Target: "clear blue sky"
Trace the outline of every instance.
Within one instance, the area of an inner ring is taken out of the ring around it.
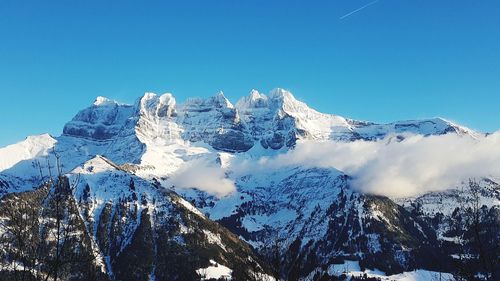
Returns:
[[[266,92],[275,87],[284,87],[317,110],[370,121],[387,122],[395,120],[441,116],[481,131],[494,131],[500,129],[500,0],[381,0],[345,18],[341,17],[367,4],[370,0],[280,1],[257,0],[241,1],[82,1],[35,1],[1,0],[0,9],[0,146],[22,140],[25,136],[47,132],[59,136],[64,124],[79,110],[91,104],[96,96],[101,95],[131,103],[145,91],[172,92],[180,102],[191,96],[207,97],[222,89],[232,102],[254,88]]]

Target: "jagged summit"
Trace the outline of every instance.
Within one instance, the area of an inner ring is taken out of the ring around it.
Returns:
[[[160,96],[153,93],[145,93],[143,97],[138,101],[139,105],[139,111],[141,115],[153,116],[164,117],[171,117],[175,112],[176,101],[174,97],[171,93],[166,93]]]
[[[267,107],[268,105],[267,100],[268,102],[268,98],[266,95],[259,93],[256,89],[252,89],[249,95],[241,98],[236,104],[236,106],[239,110],[243,110],[249,108],[260,108]]]
[[[227,99],[221,90],[214,95],[210,97],[206,98],[201,98],[197,97],[193,98],[188,98],[184,103],[179,105],[179,107],[193,109],[198,106],[201,110],[207,110],[214,107],[217,108],[230,108],[230,109],[234,108],[233,104]]]
[[[320,113],[295,98],[289,91],[278,88],[273,90],[267,95],[254,90],[237,102],[235,107],[220,91],[211,97],[190,99],[180,105],[171,93],[162,94],[146,93],[132,105],[119,103],[103,97],[98,97],[93,105],[80,111],[64,127],[62,136],[55,138],[48,136],[31,137],[19,144],[0,149],[0,166],[4,170],[25,159],[45,155],[55,146],[62,153],[70,154],[80,150],[79,156],[70,160],[74,168],[80,161],[87,160],[97,154],[103,155],[117,163],[136,163],[156,161],[164,147],[172,144],[207,147],[216,151],[234,153],[247,151],[254,147],[270,153],[274,150],[293,148],[298,140],[336,141],[377,140],[390,135],[403,137],[407,134],[433,135],[454,134],[476,137],[480,134],[442,118],[400,121],[384,124],[352,120],[338,115]],[[18,151],[13,157],[11,151]]]
[[[279,149],[283,147],[293,147],[297,140],[334,140],[338,141],[367,140],[374,140],[382,138],[389,134],[401,134],[408,133],[430,135],[451,133],[476,135],[473,131],[443,119],[436,118],[432,119],[403,121],[386,124],[379,124],[348,119],[337,115],[320,113],[294,97],[291,92],[281,88],[272,89],[267,96],[254,89],[246,96],[241,98],[234,106],[224,95],[222,91],[209,98],[190,98],[180,105],[171,93],[160,95],[147,92],[133,105],[121,104],[103,97],[98,97],[94,105],[79,112],[64,128],[63,135],[99,140],[111,140],[122,134],[130,135],[136,134],[141,143],[169,143],[182,141],[197,142],[202,141],[219,150],[231,152],[246,151],[257,144],[266,149]]]
[[[218,105],[224,106],[230,108],[234,108],[233,104],[226,98],[223,92],[224,91],[219,91],[209,100],[211,100],[215,103],[220,104]]]
[[[271,90],[269,94],[269,97],[272,99],[284,100],[291,101],[295,100],[295,98],[292,93],[282,88],[276,88],[272,90]]]
[[[301,103],[294,97],[292,93],[284,89],[280,88],[276,88],[271,90],[268,95],[261,93],[257,90],[253,89],[250,91],[249,95],[243,97],[237,102],[236,107],[240,110],[255,108],[272,107],[281,107],[297,103]]]

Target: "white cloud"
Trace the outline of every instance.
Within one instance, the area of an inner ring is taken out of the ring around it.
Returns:
[[[393,138],[388,138],[376,142],[358,141],[348,143],[328,142],[301,142],[297,144],[296,148],[284,154],[269,158],[262,158],[255,163],[239,163],[244,170],[256,173],[261,169],[275,169],[285,166],[295,166],[299,165],[311,167],[336,168],[353,177],[352,186],[362,192],[396,197],[409,196],[431,191],[438,191],[450,188],[462,181],[474,177],[500,177],[500,131],[490,136],[474,139],[468,136],[459,136],[452,134],[440,136],[408,136],[404,141],[398,142]]]
[[[388,145],[381,145],[378,149],[375,157],[358,168],[351,171],[355,177],[352,183],[354,187],[366,192],[391,196],[403,196],[420,194],[424,192],[445,190],[469,178],[490,177],[496,177],[500,175],[500,133],[476,140],[469,137],[463,137],[451,135],[425,137],[414,136],[400,143],[392,143]]]
[[[216,195],[218,197],[222,197],[235,191],[236,189],[234,182],[226,178],[224,169],[204,159],[198,159],[186,163],[177,170],[172,176],[171,181],[176,187],[185,188],[191,188],[195,187],[208,193]]]

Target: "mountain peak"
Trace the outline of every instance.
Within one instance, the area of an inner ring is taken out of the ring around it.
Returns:
[[[219,98],[225,99],[225,96],[223,91],[218,91],[214,96],[214,97]]]
[[[252,89],[247,97],[252,100],[257,100],[262,99],[267,100],[267,96],[259,92],[258,90]]]
[[[103,156],[99,155],[95,155],[94,157],[88,160],[73,170],[72,173],[79,174],[89,174],[102,173],[102,172],[118,170],[117,165],[112,162],[108,159]]]
[[[290,91],[280,88],[276,88],[271,90],[269,94],[269,99],[272,105],[273,104],[281,110],[288,113],[293,115],[312,111],[317,112],[312,109],[306,104],[296,99]]]
[[[305,103],[295,98],[291,92],[282,88],[275,88],[266,95],[254,89],[236,103],[236,107],[227,99],[222,91],[216,92],[212,97],[187,99],[183,104],[177,105],[174,96],[169,93],[159,95],[149,92],[145,93],[134,106],[120,104],[104,97],[98,97],[94,105],[81,111],[65,126],[62,134],[96,140],[115,140],[120,135],[140,135],[140,141],[166,143],[182,140],[193,142],[203,141],[221,151],[246,151],[256,143],[260,143],[265,148],[278,149],[285,146],[292,147],[298,139],[350,141],[358,139],[375,140],[392,133],[411,133],[425,135],[437,135],[451,133],[462,135],[476,135],[473,131],[441,118],[399,121],[388,124],[378,124],[348,120],[341,116],[321,113],[311,108]]]
[[[285,112],[290,115],[297,116],[301,115],[310,116],[315,114],[319,114],[318,112],[310,108],[307,104],[296,99],[290,91],[280,88],[276,88],[271,90],[269,94],[269,98],[272,104],[276,107],[281,111]]]
[[[195,111],[200,110],[208,110],[208,108],[226,108],[233,109],[234,107],[232,103],[227,99],[221,90],[214,95],[208,98],[194,97],[196,98],[189,98],[184,102],[183,106],[186,108],[195,109]]]
[[[292,93],[282,88],[276,88],[272,90],[271,90],[269,94],[269,97],[272,99],[285,100],[296,100]]]
[[[223,107],[232,108],[234,107],[230,101],[226,98],[223,92],[224,91],[219,91],[212,97],[210,99],[213,103]]]
[[[170,117],[174,114],[175,110],[176,101],[174,97],[171,93],[165,93],[159,96],[157,94],[150,92],[146,92],[143,96],[139,101],[139,109],[141,114],[145,114],[150,116],[165,117]]]
[[[259,93],[256,89],[252,89],[249,94],[249,95],[243,97],[237,102],[236,107],[240,109],[252,108],[256,108],[267,107],[268,103],[268,98],[266,95]]]
[[[298,102],[295,98],[291,92],[281,88],[276,88],[271,90],[267,96],[254,89],[252,89],[248,95],[240,99],[237,103],[237,108],[242,109],[257,108],[261,108],[268,107],[274,105],[280,107],[287,104],[293,104]]]
[[[431,119],[439,123],[443,123],[454,130],[457,134],[462,135],[469,135],[475,138],[479,137],[480,134],[469,128],[458,124],[453,121],[440,117],[438,117]]]
[[[58,141],[48,134],[40,134],[42,135],[29,136],[24,140],[14,144],[9,145],[4,147],[0,147],[0,171],[10,168],[20,161],[48,155],[49,152],[54,146]]]
[[[93,105],[98,106],[114,105],[118,103],[115,101],[102,96],[97,96],[95,100],[93,104]]]

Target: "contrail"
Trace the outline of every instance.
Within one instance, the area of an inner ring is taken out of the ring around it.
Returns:
[[[355,13],[360,11],[380,1],[378,0],[374,0],[376,1],[373,1],[359,8],[344,15],[339,18],[339,20],[341,20],[350,16]]]

